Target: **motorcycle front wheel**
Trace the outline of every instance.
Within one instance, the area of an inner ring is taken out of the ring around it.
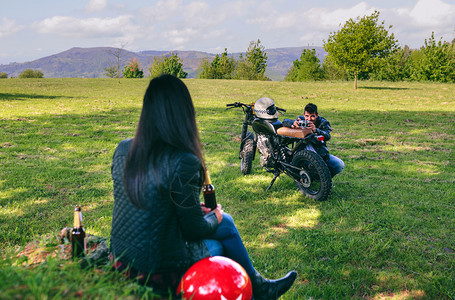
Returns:
[[[307,150],[303,150],[295,153],[291,163],[296,169],[292,170],[294,181],[297,187],[302,194],[312,199],[319,201],[326,201],[332,189],[332,178],[329,169],[324,161],[317,153]]]
[[[240,168],[241,166],[241,172],[245,175],[250,174],[252,169],[252,165],[254,156],[254,139],[252,138],[246,138],[240,157],[241,159],[241,163]]]

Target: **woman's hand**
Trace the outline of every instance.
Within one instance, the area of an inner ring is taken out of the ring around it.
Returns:
[[[200,203],[201,207],[201,208],[204,214],[205,215],[211,212],[211,209],[204,206],[206,205],[202,202]]]
[[[217,207],[213,210],[204,206],[206,205],[202,202],[201,203],[201,208],[204,214],[205,215],[213,211],[215,214],[218,220],[218,224],[219,223],[222,221],[223,217],[223,211],[220,204],[217,204]]]
[[[215,214],[218,220],[218,223],[222,223],[221,222],[223,218],[223,211],[220,204],[217,204],[217,209],[216,207],[213,211]]]

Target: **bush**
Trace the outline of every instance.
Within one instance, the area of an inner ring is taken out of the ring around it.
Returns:
[[[163,56],[158,58],[154,58],[152,66],[148,69],[150,73],[150,78],[154,78],[159,76],[163,74],[170,74],[175,76],[179,78],[186,78],[189,74],[183,71],[183,64],[182,60],[178,56],[178,55],[174,53],[170,53],[170,56]]]
[[[4,72],[0,72],[0,79],[3,78],[8,78],[8,74]]]
[[[294,61],[292,66],[285,78],[285,81],[304,81],[319,80],[323,79],[324,74],[320,64],[320,60],[316,55],[315,49],[304,49],[300,57],[300,60],[298,59]]]
[[[412,50],[407,46],[403,47],[394,52],[388,57],[383,60],[381,65],[371,73],[371,78],[375,80],[400,81],[409,80],[411,75],[412,69],[412,61],[410,58],[412,54]]]
[[[129,63],[128,65],[124,67],[123,72],[124,79],[125,78],[143,78],[143,70],[139,68],[139,63],[134,57]]]
[[[265,74],[264,76],[267,65],[267,52],[266,54],[265,49],[258,38],[257,42],[251,41],[249,46],[247,49],[244,57],[241,55],[238,60],[236,74],[234,78],[244,80],[270,80]]]
[[[430,40],[425,40],[425,46],[420,49],[417,54],[410,57],[413,59],[413,69],[412,78],[417,80],[443,82],[455,82],[455,49],[454,45],[442,41],[442,39],[437,42],[434,37],[434,33],[432,33]]]
[[[232,57],[228,57],[227,48],[225,50],[221,55],[217,54],[214,59],[210,63],[208,58],[203,59],[200,66],[201,71],[198,76],[198,78],[209,79],[231,79],[235,70],[235,59]]]
[[[43,78],[43,73],[41,71],[37,70],[28,69],[24,71],[17,77],[22,78]]]

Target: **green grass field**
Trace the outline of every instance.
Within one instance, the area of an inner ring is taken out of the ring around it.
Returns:
[[[323,82],[305,83],[198,80],[185,80],[194,99],[208,167],[217,192],[218,201],[234,218],[256,268],[267,277],[276,278],[295,268],[299,274],[297,281],[283,299],[455,299],[455,158],[455,84],[360,82],[358,91],[352,90],[352,82]],[[80,269],[77,264],[57,258],[48,258],[43,264],[31,265],[15,255],[28,243],[33,241],[42,246],[55,247],[55,236],[61,228],[72,225],[72,212],[76,204],[82,205],[86,230],[91,234],[109,237],[113,202],[110,162],[116,145],[123,139],[133,136],[148,80],[128,80],[90,79],[5,79],[0,81],[0,290],[0,299],[125,298],[153,298],[152,292],[106,269]],[[316,202],[302,196],[288,177],[280,177],[269,192],[265,191],[273,176],[260,168],[257,155],[251,175],[242,176],[238,157],[239,139],[243,114],[240,110],[225,110],[225,104],[237,101],[252,102],[264,95],[273,98],[278,106],[288,110],[280,119],[297,117],[307,102],[317,103],[321,115],[330,121],[334,130],[329,146],[331,153],[343,159],[346,164],[344,172],[334,178],[332,194],[326,202]]]

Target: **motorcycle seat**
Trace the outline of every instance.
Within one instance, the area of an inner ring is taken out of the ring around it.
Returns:
[[[282,136],[298,138],[303,138],[309,134],[313,133],[312,132],[312,130],[308,128],[299,129],[295,129],[286,127],[282,127],[277,130],[277,134]]]

